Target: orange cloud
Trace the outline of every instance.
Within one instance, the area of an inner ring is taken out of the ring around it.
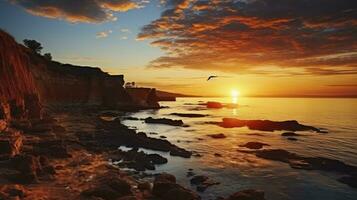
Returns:
[[[99,23],[107,21],[115,21],[116,19],[112,12],[125,12],[129,10],[138,8],[140,6],[138,4],[132,1],[128,0],[83,0],[67,1],[48,0],[44,1],[40,0],[9,0],[13,3],[23,8],[31,14],[48,18],[57,19],[62,19],[74,23],[82,22],[87,23]]]
[[[299,74],[314,74],[319,75],[342,74],[357,74],[357,34],[355,10],[357,9],[357,2],[352,0],[324,0],[304,1],[298,0],[282,1],[270,0],[240,1],[214,1],[202,0],[198,1],[172,0],[166,3],[166,7],[160,18],[143,27],[141,32],[138,36],[139,39],[153,39],[152,44],[163,50],[168,54],[150,62],[150,66],[158,68],[181,67],[193,69],[219,70],[224,72],[247,73],[257,73],[257,69],[268,68],[272,66],[279,67],[296,75],[295,68],[300,68]]]

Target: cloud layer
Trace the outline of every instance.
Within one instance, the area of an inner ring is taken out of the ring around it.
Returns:
[[[168,54],[151,62],[150,66],[158,68],[169,67],[182,67],[196,69],[220,70],[228,72],[247,73],[265,73],[277,67],[292,74],[315,74],[319,75],[342,74],[357,74],[357,1],[353,0],[209,0],[168,0],[160,18],[143,27],[137,39],[149,39],[153,40],[151,44],[160,47]]]
[[[129,0],[11,0],[9,1],[24,8],[28,12],[34,15],[50,18],[57,18],[61,19],[66,20],[73,23],[81,22],[90,23],[97,23],[116,20],[116,18],[113,14],[113,12],[125,12],[132,9],[138,8],[139,4],[133,1]]]

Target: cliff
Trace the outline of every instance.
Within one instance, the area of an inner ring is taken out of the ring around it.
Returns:
[[[126,90],[135,104],[142,106],[155,107],[153,108],[159,107],[158,100],[156,92],[156,89],[152,88],[126,88]]]
[[[0,31],[0,103],[0,122],[2,129],[7,125],[4,123],[10,119],[35,118],[41,118],[41,107],[39,101],[39,94],[34,80],[29,68],[30,64],[30,59],[27,53],[22,50],[21,46],[19,46],[11,36],[4,32]]]
[[[144,96],[131,95],[123,88],[124,80],[124,75],[111,75],[103,71],[99,68],[84,66],[76,66],[68,64],[64,64],[54,61],[47,60],[42,56],[19,44],[8,34],[0,30],[0,106],[0,128],[8,119],[19,118],[41,118],[41,104],[46,106],[59,105],[94,105],[115,107],[117,108],[130,106],[138,108],[155,107],[159,106],[156,99],[155,90],[151,90]]]

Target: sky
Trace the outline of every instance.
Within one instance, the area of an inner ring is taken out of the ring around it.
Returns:
[[[138,86],[155,87],[161,90],[194,95],[213,96],[223,96],[230,95],[232,90],[238,91],[242,96],[317,97],[357,97],[357,0],[176,0],[35,0],[0,0],[0,28],[14,36],[19,43],[24,39],[35,39],[43,45],[42,53],[51,53],[54,60],[66,63],[98,67],[111,74],[124,74],[127,82],[135,81]],[[209,75],[219,76],[209,81],[205,81]]]

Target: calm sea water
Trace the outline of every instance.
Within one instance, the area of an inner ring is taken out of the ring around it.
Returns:
[[[160,153],[168,159],[169,163],[158,167],[155,172],[165,171],[176,175],[180,183],[194,189],[189,183],[190,178],[185,177],[188,169],[192,168],[196,174],[208,176],[221,184],[210,187],[204,192],[199,194],[205,199],[214,199],[218,196],[226,196],[239,190],[251,188],[264,190],[267,199],[274,200],[286,199],[299,200],[313,199],[336,200],[357,199],[357,190],[335,180],[342,175],[329,172],[299,170],[290,168],[288,164],[258,158],[254,155],[238,152],[239,145],[251,141],[263,142],[271,145],[271,148],[281,148],[299,154],[307,156],[321,156],[340,160],[352,165],[357,165],[357,99],[307,98],[240,98],[236,99],[226,98],[180,98],[175,102],[162,102],[161,105],[170,107],[154,111],[143,111],[130,115],[136,117],[143,118],[151,116],[155,118],[162,117],[174,119],[181,119],[190,127],[175,127],[163,125],[146,124],[141,121],[124,121],[124,124],[135,127],[140,131],[159,133],[150,137],[166,136],[169,141],[187,149],[198,152],[203,157],[194,157],[187,159]],[[220,121],[225,117],[233,117],[241,119],[295,120],[303,124],[327,129],[330,133],[324,134],[305,132],[307,136],[299,137],[297,141],[291,141],[279,135],[283,132],[265,132],[250,130],[246,128],[237,128],[227,129],[212,125],[204,124],[208,121]],[[201,102],[215,101],[240,104],[238,108],[207,109],[203,106],[193,105]],[[174,112],[181,113],[191,113],[208,114],[208,117],[200,118],[185,118],[169,115]],[[211,139],[207,134],[223,133],[228,137],[224,139]],[[214,153],[219,153],[223,157],[215,157]]]

